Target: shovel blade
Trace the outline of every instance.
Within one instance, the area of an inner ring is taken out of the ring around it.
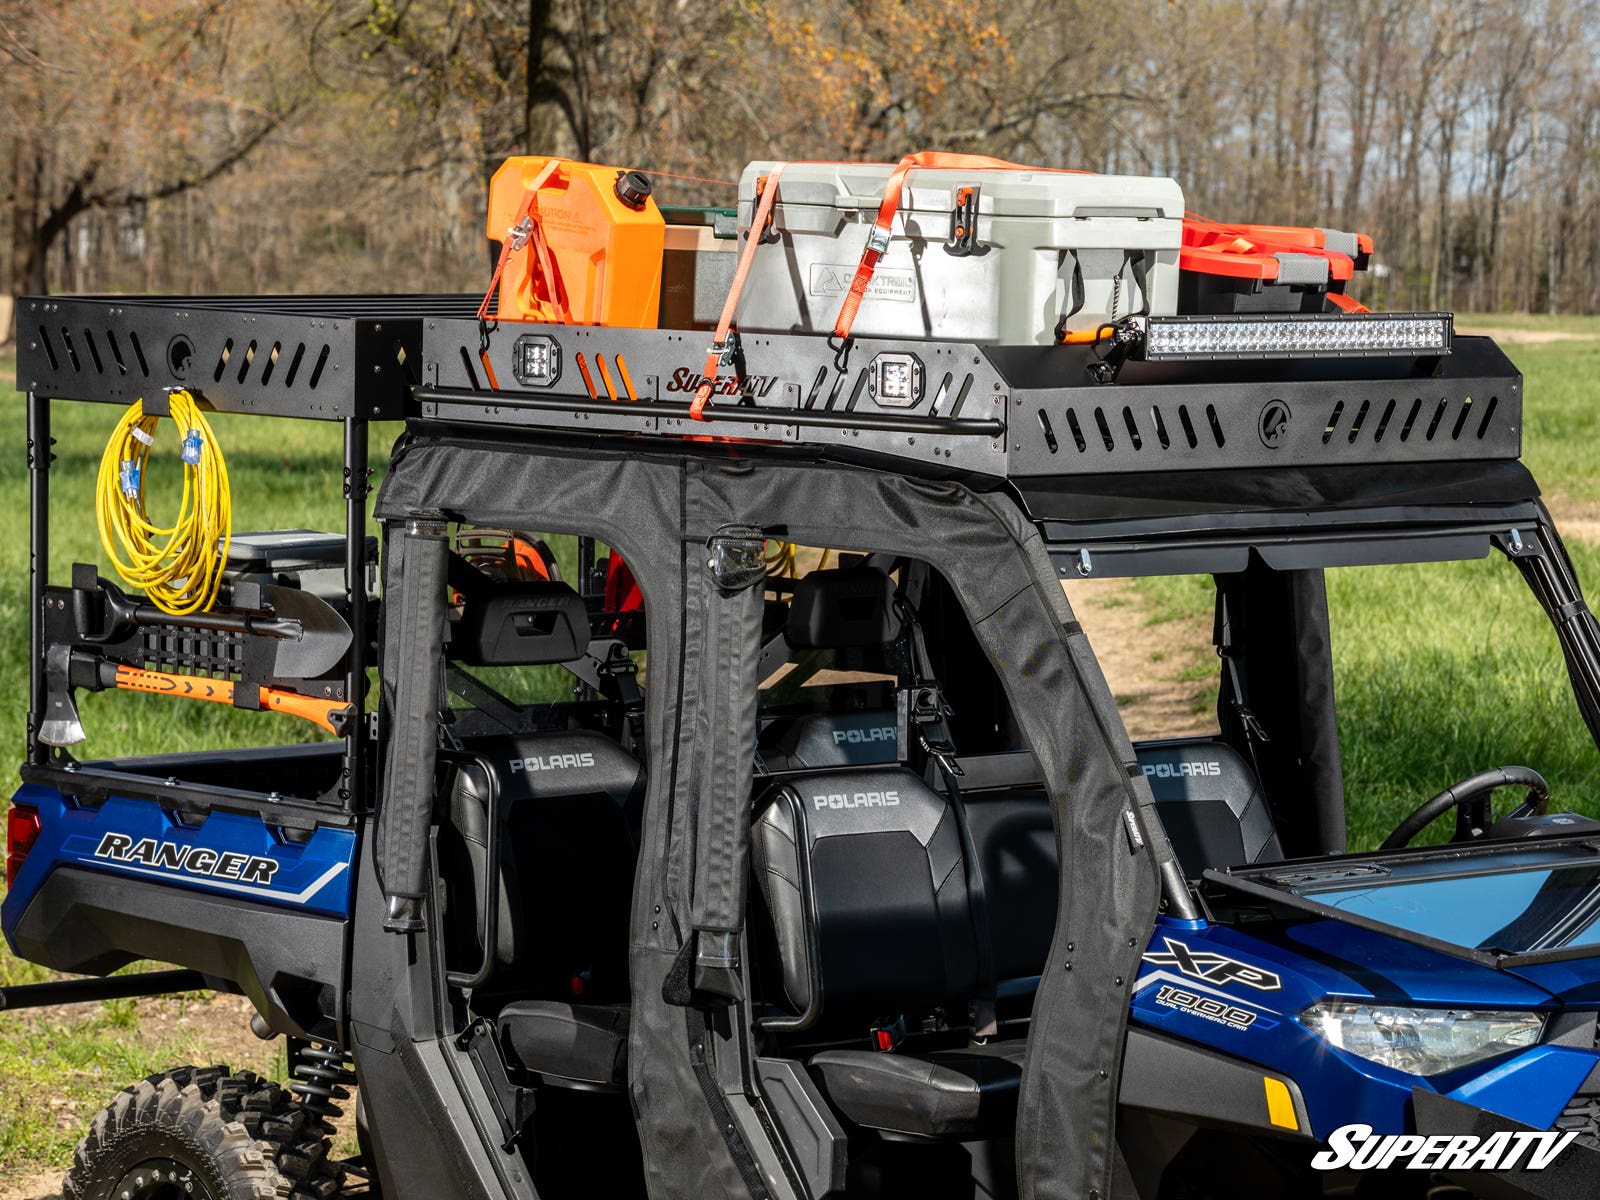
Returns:
[[[327,602],[312,594],[297,588],[272,585],[263,588],[263,599],[272,607],[275,618],[296,620],[301,627],[299,637],[270,638],[274,653],[271,675],[286,679],[316,678],[335,668],[344,660],[352,641],[352,633],[346,622]]]

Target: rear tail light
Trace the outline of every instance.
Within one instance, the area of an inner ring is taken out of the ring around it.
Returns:
[[[20,871],[26,858],[41,834],[41,822],[37,809],[28,805],[16,804],[8,811],[5,871],[6,886],[11,887]]]

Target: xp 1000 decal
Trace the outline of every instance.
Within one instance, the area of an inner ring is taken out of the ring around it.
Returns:
[[[259,903],[275,904],[306,912],[343,917],[349,916],[355,834],[346,828],[320,827],[295,840],[268,826],[259,815],[213,811],[192,825],[148,801],[111,797],[96,806],[82,804],[49,787],[30,784],[20,790],[15,801],[38,809],[41,833],[24,863],[6,903],[8,921],[22,910],[52,870],[70,868],[102,871]]]

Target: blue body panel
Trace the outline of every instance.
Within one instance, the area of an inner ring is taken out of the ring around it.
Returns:
[[[64,865],[144,878],[157,885],[196,890],[304,912],[347,919],[351,910],[355,834],[351,829],[317,828],[303,844],[287,841],[258,815],[213,811],[198,825],[187,825],[149,800],[112,796],[99,806],[87,807],[47,786],[26,784],[15,794],[14,802],[37,808],[42,829],[0,911],[0,925],[10,942],[14,926],[52,871]]]
[[[1544,1044],[1444,1075],[1425,1078],[1393,1070],[1333,1047],[1298,1021],[1297,1014],[1322,998],[1461,1008],[1525,1009],[1553,1013],[1566,1007],[1554,992],[1589,1000],[1573,1008],[1600,1008],[1600,960],[1582,960],[1513,972],[1489,967],[1335,921],[1266,922],[1239,927],[1160,919],[1136,982],[1131,1016],[1134,1023],[1286,1075],[1300,1086],[1315,1137],[1323,1138],[1340,1125],[1359,1122],[1385,1133],[1411,1133],[1410,1100],[1414,1086],[1436,1091],[1539,1129],[1548,1128],[1600,1060],[1594,1051]]]

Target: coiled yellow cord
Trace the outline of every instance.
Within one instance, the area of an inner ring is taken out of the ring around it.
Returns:
[[[142,399],[130,406],[116,426],[101,459],[96,492],[96,511],[101,543],[112,564],[127,583],[144,590],[151,603],[170,615],[181,616],[209,609],[216,599],[231,538],[231,491],[225,463],[219,444],[192,394],[178,390],[170,395],[170,412],[183,438],[184,488],[178,516],[170,528],[153,524],[146,514],[143,477],[160,417],[145,414]]]

